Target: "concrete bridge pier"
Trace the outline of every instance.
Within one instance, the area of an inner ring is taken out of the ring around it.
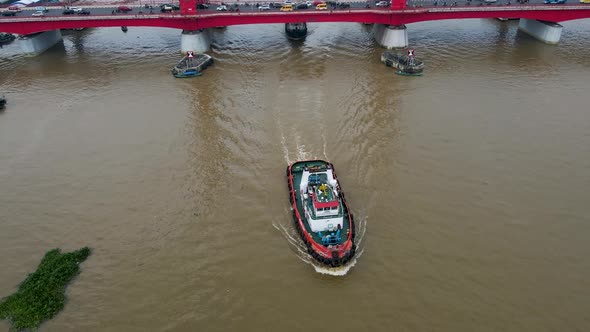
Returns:
[[[19,40],[20,46],[24,53],[35,55],[37,55],[45,51],[54,45],[62,40],[62,36],[60,30],[52,30],[39,33],[32,34],[24,36]]]
[[[308,31],[307,26],[305,22],[301,22],[303,23],[286,23],[285,26],[285,32],[288,38],[297,40],[306,37]]]
[[[193,51],[196,53],[204,53],[210,49],[211,42],[211,38],[208,29],[202,29],[200,30],[183,30],[181,37],[181,52],[185,53],[188,51]]]
[[[388,49],[397,48],[403,48],[408,46],[408,40],[407,29],[405,25],[401,25],[397,26],[380,24],[374,24],[373,29],[373,35],[377,43],[383,47]]]
[[[529,19],[525,19],[521,18],[519,24],[518,29],[543,42],[550,44],[557,44],[560,39],[563,26],[557,23],[551,22],[541,21]]]

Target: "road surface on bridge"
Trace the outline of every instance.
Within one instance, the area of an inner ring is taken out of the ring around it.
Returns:
[[[239,11],[217,11],[214,6],[189,15],[178,12],[166,13],[137,6],[127,13],[115,13],[117,6],[96,8],[84,7],[90,11],[90,15],[63,15],[63,7],[50,9],[43,17],[32,17],[32,10],[23,11],[14,16],[0,16],[0,31],[21,34],[28,34],[45,31],[62,29],[100,27],[133,26],[142,27],[163,27],[186,30],[197,30],[220,26],[309,22],[345,22],[374,23],[390,25],[399,25],[432,20],[490,18],[498,17],[511,18],[523,18],[555,22],[559,22],[590,17],[590,5],[579,4],[565,5],[524,4],[515,5],[499,4],[481,6],[473,5],[449,6],[426,6],[408,7],[404,9],[378,8],[363,8],[360,3],[356,3],[355,7],[321,11],[312,9],[287,12],[280,12],[276,9],[268,11],[258,11],[251,7],[241,6]]]
[[[430,0],[426,1],[415,1],[409,2],[407,9],[429,8],[431,10],[438,8],[445,10],[456,10],[460,8],[474,8],[471,10],[488,10],[492,8],[501,8],[501,10],[509,10],[508,7],[512,10],[518,10],[528,8],[531,6],[541,6],[552,10],[557,9],[572,10],[590,7],[590,4],[563,4],[559,5],[549,4],[544,4],[542,0],[532,0],[526,4],[516,4],[508,0],[500,0],[494,3],[486,3],[482,1],[449,1]],[[160,11],[160,7],[156,6],[151,10],[142,6],[129,6],[131,11],[124,13],[115,13],[119,5],[113,4],[114,5],[88,6],[79,6],[90,11],[90,15],[63,15],[64,9],[62,6],[47,6],[47,11],[43,17],[86,17],[97,15],[113,15],[113,13],[118,16],[125,15],[154,15],[158,16],[163,15],[175,15],[180,11],[164,13]],[[306,9],[298,9],[291,12],[280,12],[280,8],[274,8],[272,7],[268,10],[260,11],[253,5],[246,6],[244,3],[237,6],[231,5],[227,7],[231,9],[239,8],[239,12],[235,11],[221,11],[217,10],[217,5],[212,4],[206,9],[197,9],[197,15],[212,14],[253,13],[281,13],[287,15],[295,13],[305,13],[316,12],[320,13],[331,12],[345,12],[357,10],[367,10],[366,2],[350,2],[350,8],[333,8],[326,11],[321,11],[317,10],[313,7]],[[36,11],[34,7],[24,7],[22,12],[16,12],[14,16],[0,16],[0,19],[9,19],[17,17],[31,17]],[[371,10],[386,11],[391,10],[386,7],[375,7],[374,2],[371,2]],[[3,12],[8,10],[5,8]]]

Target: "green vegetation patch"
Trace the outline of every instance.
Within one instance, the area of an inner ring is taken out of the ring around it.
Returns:
[[[20,285],[16,293],[3,299],[0,303],[0,319],[9,319],[12,323],[12,330],[35,329],[44,321],[53,317],[65,306],[65,288],[68,282],[74,278],[79,272],[79,265],[90,255],[91,251],[87,246],[76,251],[68,253],[61,253],[59,249],[54,249],[46,253],[36,271],[28,276]]]

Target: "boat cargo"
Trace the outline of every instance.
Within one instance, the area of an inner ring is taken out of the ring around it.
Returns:
[[[344,265],[354,257],[356,246],[354,242],[355,234],[354,218],[350,211],[336,174],[333,164],[322,160],[296,161],[288,166],[286,172],[289,191],[289,197],[292,207],[295,226],[300,236],[307,248],[307,252],[316,260],[325,265],[333,267]]]
[[[175,77],[180,78],[193,77],[202,75],[202,71],[212,64],[214,62],[212,57],[206,54],[192,54],[191,52],[192,57],[188,55],[182,58],[176,66],[172,69],[172,73]]]
[[[409,56],[398,53],[388,52],[384,52],[381,57],[381,61],[386,64],[386,66],[395,68],[397,74],[404,75],[417,76],[422,75],[424,67],[424,63],[418,60],[412,55]],[[413,54],[413,51],[408,53]]]

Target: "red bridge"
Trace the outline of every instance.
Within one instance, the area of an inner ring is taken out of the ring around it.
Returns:
[[[197,31],[213,27],[249,24],[330,22],[348,22],[373,23],[384,26],[379,36],[375,36],[378,42],[387,47],[404,46],[403,36],[394,37],[401,40],[387,41],[387,34],[395,30],[405,32],[405,24],[424,21],[452,19],[485,18],[517,18],[526,19],[524,25],[521,19],[521,28],[536,37],[547,42],[556,43],[561,33],[561,26],[557,22],[586,18],[590,17],[590,5],[582,4],[565,5],[522,4],[483,6],[450,6],[408,7],[405,0],[393,0],[389,8],[353,8],[318,11],[312,10],[307,11],[301,10],[287,12],[271,11],[226,11],[222,12],[198,10],[196,0],[180,0],[180,11],[175,13],[146,13],[137,11],[126,14],[113,14],[109,12],[81,16],[57,15],[47,15],[40,17],[0,16],[0,31],[24,35],[53,30],[76,28],[133,26],[140,27],[161,27],[181,29],[185,31]],[[557,33],[545,29],[560,29]],[[556,35],[547,37],[547,33]]]

